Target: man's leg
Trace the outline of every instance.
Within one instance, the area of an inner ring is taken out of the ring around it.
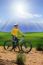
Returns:
[[[12,38],[13,42],[12,41],[13,46],[11,50],[11,52],[14,48],[14,44],[15,38],[12,34]]]
[[[15,50],[15,49],[18,43],[18,38],[16,36],[14,40],[15,41],[14,44],[14,52]]]
[[[15,37],[16,45],[18,43],[18,39],[19,38]]]

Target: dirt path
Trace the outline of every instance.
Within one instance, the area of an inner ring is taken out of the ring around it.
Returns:
[[[13,51],[12,52],[8,51],[6,51],[2,48],[4,47],[0,47],[0,65],[17,65],[13,62],[17,59],[16,58],[17,53]],[[26,58],[26,63],[24,64],[29,65],[43,65],[43,53],[41,52],[39,52],[34,49],[32,49],[32,50],[29,54],[25,54]]]

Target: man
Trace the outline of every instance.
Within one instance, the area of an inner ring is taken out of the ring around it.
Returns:
[[[16,41],[14,42],[18,43],[18,39],[19,35],[24,35],[20,30],[18,26],[19,25],[14,25],[14,26],[11,32],[12,37],[13,41]],[[13,42],[13,48],[16,47],[16,46]]]

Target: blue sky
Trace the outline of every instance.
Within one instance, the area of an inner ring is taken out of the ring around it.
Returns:
[[[5,23],[8,24],[5,22],[12,23],[20,23],[27,24],[27,26],[30,22],[33,23],[40,23],[38,24],[43,23],[43,0],[0,0],[0,29]]]

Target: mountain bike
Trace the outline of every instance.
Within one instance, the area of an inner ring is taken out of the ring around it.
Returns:
[[[27,53],[31,51],[32,49],[32,42],[29,40],[25,40],[25,37],[23,35],[22,38],[19,39],[17,44],[16,41],[12,40],[8,40],[4,42],[4,49],[10,51],[14,49],[14,51],[16,51],[20,52],[21,51]]]

